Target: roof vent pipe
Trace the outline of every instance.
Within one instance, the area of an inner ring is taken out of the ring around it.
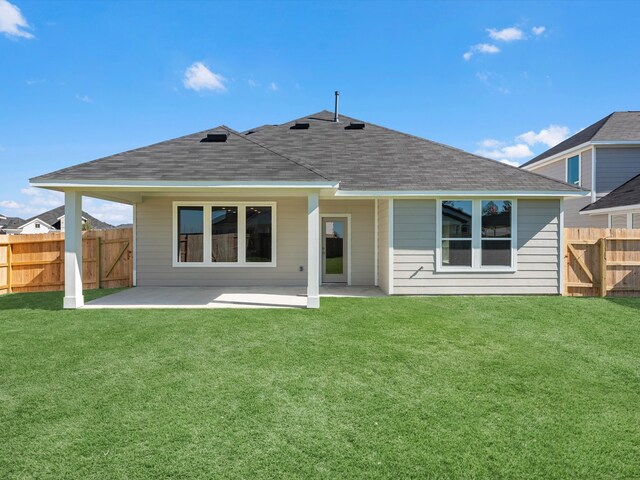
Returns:
[[[339,97],[340,93],[339,91],[335,91],[335,103],[334,118],[334,122],[339,122],[339,113],[338,109],[339,103]]]

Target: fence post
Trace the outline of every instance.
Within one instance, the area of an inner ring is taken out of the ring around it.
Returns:
[[[7,283],[8,293],[12,293],[12,245],[10,239],[7,239]]]
[[[606,245],[607,239],[606,237],[600,239],[600,296],[604,298],[607,294],[607,249]]]
[[[96,245],[96,252],[95,254],[96,262],[95,264],[97,289],[101,288],[100,281],[101,283],[101,239],[100,235],[95,237]]]

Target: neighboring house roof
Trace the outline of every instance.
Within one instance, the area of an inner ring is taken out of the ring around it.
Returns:
[[[562,142],[539,155],[522,165],[523,168],[565,151],[589,142],[636,142],[640,141],[640,111],[628,111],[626,112],[614,112],[579,132]]]
[[[514,191],[580,192],[584,190],[560,181],[512,167],[435,142],[344,116],[339,123],[333,121],[333,113],[327,110],[278,125],[266,125],[240,134],[224,126],[217,129],[228,134],[227,142],[203,142],[210,131],[204,131],[64,169],[32,179],[34,183],[101,180],[152,181],[240,181],[249,182],[272,181],[338,182],[340,190],[383,191]]]
[[[37,219],[49,225],[53,225],[58,222],[60,218],[64,216],[65,206],[60,206],[53,209],[42,213],[23,221],[19,228]],[[82,216],[91,224],[92,228],[101,230],[114,228],[113,225],[103,222],[83,211]]]
[[[25,220],[21,218],[17,217],[4,217],[0,222],[0,229],[3,230],[15,229],[24,224]]]
[[[585,212],[599,210],[609,209],[634,205],[640,205],[640,175],[636,176],[600,199],[584,208],[581,211]]]

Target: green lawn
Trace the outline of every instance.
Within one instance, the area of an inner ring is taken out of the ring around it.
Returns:
[[[60,293],[4,295],[0,299],[0,478],[344,478],[640,478],[640,299],[590,299],[538,297],[322,299],[321,310],[142,310],[62,311]],[[86,292],[90,299],[108,292]]]

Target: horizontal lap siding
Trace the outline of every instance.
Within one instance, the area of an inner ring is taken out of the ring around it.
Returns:
[[[596,191],[599,197],[605,195],[640,173],[640,146],[637,147],[597,147],[596,154]]]
[[[137,244],[137,285],[142,286],[301,286],[307,285],[307,197],[255,198],[256,202],[263,201],[273,201],[277,203],[277,267],[172,267],[172,260],[172,229],[173,201],[205,201],[201,198],[181,198],[160,197],[147,198],[137,206],[136,226]],[[300,266],[304,266],[304,271],[300,273]],[[206,201],[216,201],[207,197]]]
[[[559,279],[559,200],[518,200],[518,206],[517,273],[482,272],[478,273],[435,273],[436,223],[436,200],[394,200],[394,293],[399,294],[540,294],[557,294]]]

